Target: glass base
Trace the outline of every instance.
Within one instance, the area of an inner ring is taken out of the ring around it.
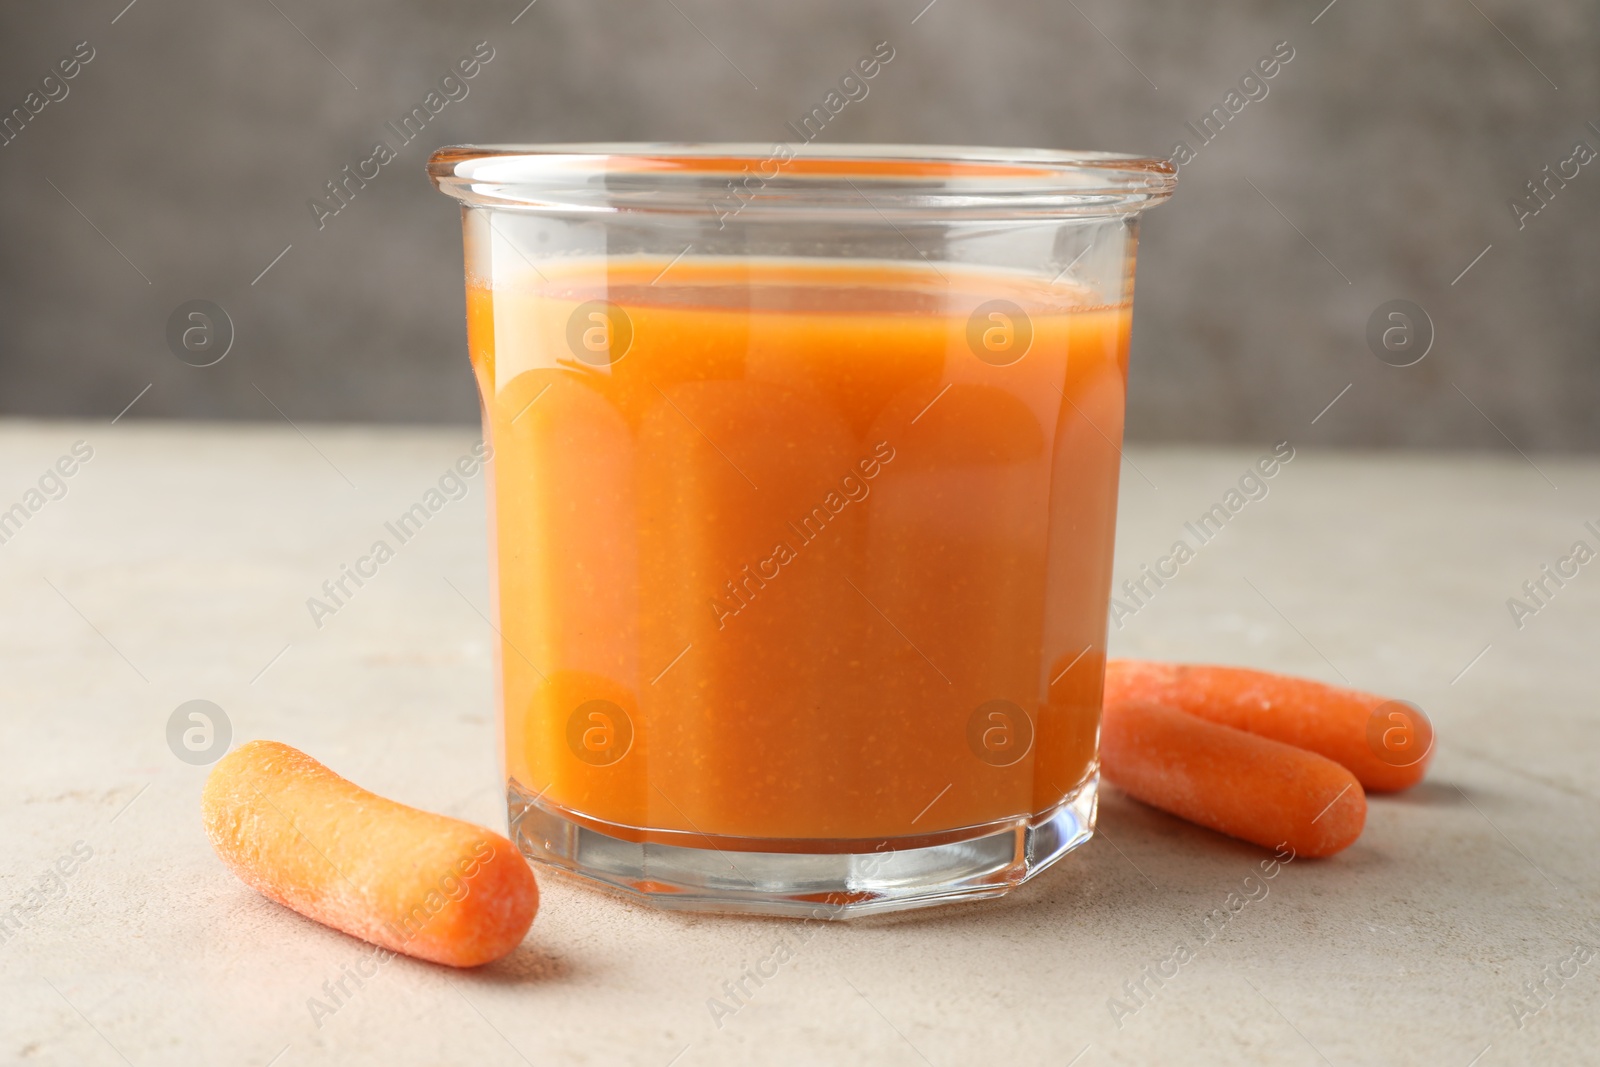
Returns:
[[[747,841],[608,824],[572,813],[524,791],[515,780],[508,782],[509,833],[524,855],[661,909],[835,920],[1002,895],[1035,876],[1092,836],[1097,806],[1097,773],[1046,813],[931,835],[870,841]]]

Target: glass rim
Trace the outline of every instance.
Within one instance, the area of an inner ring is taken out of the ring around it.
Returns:
[[[440,148],[428,159],[428,172],[437,189],[467,204],[554,213],[714,214],[720,222],[736,214],[743,220],[821,215],[954,221],[961,219],[1029,219],[1137,214],[1170,198],[1176,186],[1177,167],[1168,159],[1119,153],[1017,148],[866,144],[815,145],[802,143],[588,143],[453,145]]]

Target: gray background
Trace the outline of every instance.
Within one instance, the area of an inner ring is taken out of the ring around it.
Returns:
[[[1176,200],[1148,217],[1140,266],[1129,434],[1143,439],[1233,441],[1311,437],[1332,444],[1591,450],[1600,444],[1600,303],[1595,300],[1600,161],[1586,167],[1519,233],[1506,201],[1581,138],[1600,149],[1600,20],[1593,2],[1484,0],[1253,2],[958,0],[743,5],[721,0],[539,0],[514,23],[526,0],[313,4],[303,0],[141,0],[0,7],[0,110],[10,111],[76,42],[89,39],[98,55],[0,157],[0,414],[114,416],[149,384],[127,417],[274,419],[316,420],[472,421],[477,409],[464,352],[458,214],[421,173],[427,149],[446,142],[683,139],[771,141],[876,41],[889,39],[898,55],[826,139],[1111,149],[1168,155],[1178,137],[1280,39],[1297,50],[1263,101],[1251,104],[1183,172]],[[305,203],[345,164],[366,157],[384,122],[408,110],[474,42],[487,39],[497,51],[462,102],[452,105],[320,233]],[[234,351],[214,368],[188,368],[167,351],[163,325],[176,305],[198,297],[222,303],[238,329]],[[1363,339],[1369,314],[1396,296],[1421,302],[1438,329],[1432,353],[1410,369],[1380,364]],[[1347,384],[1352,387],[1314,427],[1309,423]],[[255,286],[250,282],[288,244],[294,246]]]

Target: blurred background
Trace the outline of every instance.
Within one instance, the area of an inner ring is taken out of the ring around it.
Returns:
[[[895,58],[822,139],[1103,149],[1169,156],[1186,144],[1178,196],[1146,219],[1134,334],[1128,435],[1139,440],[1241,442],[1311,434],[1325,444],[1577,451],[1600,447],[1600,245],[1600,96],[1600,22],[1593,2],[1230,0],[1196,6],[1171,0],[824,0],[761,6],[721,0],[363,0],[326,7],[303,0],[100,0],[0,6],[0,415],[320,421],[473,422],[478,409],[466,361],[458,211],[424,179],[426,154],[443,143],[594,140],[775,140],[822,98],[856,60],[887,40]],[[461,100],[452,102],[336,216],[318,221],[309,205],[482,41],[494,52]],[[200,369],[176,360],[165,339],[168,316],[191,299],[225,307],[236,335],[227,359]],[[1402,368],[1375,356],[1367,326],[1382,304],[1403,298],[1423,308],[1435,336],[1424,360]],[[1293,58],[1234,114],[1226,95],[1274,49]],[[1220,106],[1229,120],[1208,142],[1189,127]]]

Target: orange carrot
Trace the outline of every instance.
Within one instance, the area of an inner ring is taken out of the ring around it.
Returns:
[[[1366,812],[1365,794],[1354,776],[1339,764],[1310,752],[1154,704],[1124,701],[1104,708],[1100,747],[1103,772],[1111,782],[1141,801],[1195,823],[1271,849],[1286,844],[1301,856],[1330,856],[1351,844],[1362,832]]]
[[[1105,708],[1131,703],[1161,705],[1322,755],[1350,770],[1368,791],[1387,792],[1407,789],[1422,779],[1432,756],[1434,733],[1426,716],[1414,706],[1380,696],[1305,679],[1234,667],[1169,664],[1135,660],[1108,660],[1105,683]]]
[[[245,744],[222,759],[212,771],[203,790],[202,811],[206,832],[220,858],[241,880],[265,896],[319,922],[392,951],[458,967],[476,966],[507,954],[523,940],[538,907],[538,887],[525,859],[506,838],[470,823],[414,809],[359,788],[300,751],[276,742],[258,740]]]

